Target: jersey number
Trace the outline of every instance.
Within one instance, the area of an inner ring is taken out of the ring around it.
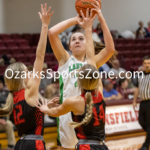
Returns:
[[[21,116],[23,115],[22,108],[21,104],[20,104],[18,105],[17,105],[15,110],[13,112],[15,125],[17,125],[25,122],[25,119],[22,119]]]
[[[104,121],[102,122],[105,123],[105,112],[103,106],[103,105],[102,103],[99,107],[99,111],[100,110],[98,115],[96,108],[97,107],[93,107],[93,111],[95,122],[94,121],[94,126],[99,126],[100,124],[100,120]]]

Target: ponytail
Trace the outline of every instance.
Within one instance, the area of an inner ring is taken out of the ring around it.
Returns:
[[[80,126],[84,124],[87,124],[91,121],[93,112],[93,99],[91,93],[92,92],[86,92],[85,96],[86,102],[86,112],[85,116],[82,121],[78,123],[79,122],[72,122],[70,123],[73,128],[79,127]]]
[[[0,116],[4,116],[8,115],[12,112],[13,108],[13,94],[10,92],[6,100],[6,103],[4,107],[2,108],[0,108]]]

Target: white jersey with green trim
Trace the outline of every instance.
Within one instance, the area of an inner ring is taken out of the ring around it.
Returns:
[[[79,87],[78,89],[77,80],[77,76],[76,76],[79,69],[85,64],[87,64],[86,60],[85,62],[78,61],[74,56],[70,56],[70,57],[66,63],[62,66],[59,67],[58,70],[60,74],[60,78],[59,82],[60,86],[60,103],[63,103],[64,100],[69,97],[75,96],[79,96],[81,93]],[[78,142],[77,139],[74,129],[70,126],[70,122],[72,122],[71,112],[70,112],[66,114],[61,116],[57,119],[58,129],[58,139],[62,147],[67,148],[75,148],[75,146],[77,143]]]

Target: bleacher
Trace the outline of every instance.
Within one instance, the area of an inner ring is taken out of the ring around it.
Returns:
[[[0,34],[0,55],[6,55],[10,58],[13,57],[18,61],[24,62],[27,66],[33,65],[33,63],[35,59],[35,54],[37,45],[39,38],[39,34]],[[127,70],[134,71],[132,70],[137,70],[137,69],[142,63],[142,58],[147,55],[150,55],[150,41],[149,37],[144,39],[134,39],[136,40],[130,39],[116,39],[115,41],[115,45],[116,49],[119,53],[118,57],[121,63],[121,66]],[[58,64],[57,63],[55,56],[51,53],[46,53],[45,60],[45,61],[48,65],[48,67],[54,69],[52,70],[56,70]],[[1,76],[3,74],[6,67],[7,66],[3,67],[0,67],[0,72]]]
[[[39,38],[39,34],[0,34],[0,58],[2,55],[6,55],[9,58],[13,57],[14,58],[18,61],[25,63],[28,66],[33,65],[33,63],[35,59],[35,55],[36,49],[38,42]],[[58,65],[56,59],[54,55],[50,53],[46,53],[45,60],[45,62],[49,65],[47,66],[55,71]],[[5,69],[8,66],[1,66],[0,68],[0,72],[1,76],[3,74]]]
[[[150,55],[150,38],[146,38],[144,39],[134,39],[136,40],[130,39],[119,39],[115,40],[115,45],[116,49],[119,53],[118,57],[121,63],[121,67],[125,68],[127,70],[133,71],[138,69],[138,67],[142,65],[142,60],[144,56],[149,55]]]
[[[16,61],[19,61],[24,63],[28,66],[33,65],[33,63],[35,59],[35,54],[37,45],[39,38],[39,34],[13,34],[7,35],[9,34],[0,34],[0,58],[2,55],[6,55],[10,58],[12,57],[16,59]],[[115,45],[116,49],[119,53],[118,57],[120,61],[122,67],[129,71],[137,70],[140,65],[142,65],[142,60],[144,56],[149,55],[150,55],[150,39],[146,38],[147,39],[134,39],[136,40],[130,39],[116,39],[115,41]],[[55,127],[47,126],[45,129],[44,134],[44,138],[46,142],[48,147],[54,147],[54,150],[56,145],[57,128]],[[55,56],[51,53],[46,53],[45,60],[45,61],[48,65],[48,68],[52,68],[54,71],[57,65],[58,65]],[[2,131],[0,134],[0,143],[4,149],[5,147],[6,149],[7,143],[6,134]],[[1,67],[0,68],[0,73],[1,75],[5,72],[4,71],[7,66]],[[15,131],[16,140],[18,140],[17,132]]]

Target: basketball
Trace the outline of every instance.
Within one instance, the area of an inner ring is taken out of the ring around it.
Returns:
[[[86,9],[88,8],[92,9],[90,8],[94,8],[94,6],[92,6],[92,3],[95,4],[95,1],[98,1],[100,5],[101,8],[101,0],[76,0],[75,5],[75,7],[77,12],[81,17],[80,11],[81,9],[85,17],[86,15]],[[93,12],[93,16],[95,13],[97,12]]]

